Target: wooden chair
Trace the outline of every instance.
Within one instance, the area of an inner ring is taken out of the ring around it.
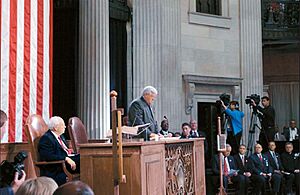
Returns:
[[[65,162],[64,160],[54,161],[39,161],[38,147],[39,141],[42,135],[47,132],[48,128],[47,124],[45,122],[41,116],[34,114],[28,117],[26,121],[25,127],[25,131],[28,139],[29,144],[31,148],[32,155],[32,159],[35,166],[35,171],[37,176],[40,176],[40,170],[43,166],[53,164],[57,164],[57,166],[62,166],[64,171],[68,178],[68,181],[74,180],[75,178],[79,178],[79,174],[71,174],[66,168]]]
[[[86,128],[82,122],[78,117],[73,117],[69,119],[68,124],[68,130],[71,141],[72,147],[75,153],[79,153],[79,144],[94,143],[104,143],[108,141],[108,139],[88,139]]]

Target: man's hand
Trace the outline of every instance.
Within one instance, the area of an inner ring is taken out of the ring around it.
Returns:
[[[16,193],[16,192],[22,183],[25,181],[26,175],[25,171],[21,170],[23,175],[20,179],[18,179],[19,175],[17,171],[15,174],[15,176],[13,181],[11,185],[12,187],[13,192]]]
[[[172,133],[168,133],[168,136],[166,137],[173,137],[173,134]]]
[[[226,109],[227,109],[227,108],[222,100],[220,100],[221,103],[223,108]]]
[[[274,170],[275,173],[281,174],[281,171],[279,170]]]
[[[72,170],[75,170],[76,168],[76,164],[71,158],[67,157],[66,156],[65,160],[71,167]]]
[[[250,172],[246,172],[243,174],[247,177],[250,177],[251,175],[251,173]]]
[[[267,176],[271,177],[272,173],[268,173]]]
[[[293,172],[295,173],[299,173],[300,171],[299,169],[297,169]]]
[[[256,107],[257,106],[254,100],[252,99],[251,98],[252,106]]]

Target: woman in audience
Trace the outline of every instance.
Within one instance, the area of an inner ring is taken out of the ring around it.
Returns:
[[[86,184],[80,181],[73,181],[62,185],[58,188],[57,188],[53,194],[54,195],[94,195],[94,193],[92,189]]]
[[[55,190],[56,190],[58,186],[54,180],[48,177],[36,177],[38,178],[30,179],[26,180],[19,188],[16,193],[16,195],[52,195]]]

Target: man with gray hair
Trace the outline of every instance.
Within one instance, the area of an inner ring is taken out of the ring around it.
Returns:
[[[64,160],[67,168],[69,172],[74,173],[80,173],[80,155],[71,154],[73,153],[68,147],[66,142],[62,135],[65,131],[66,126],[62,118],[57,116],[53,116],[55,117],[50,118],[48,125],[49,129],[41,138],[39,142],[38,149],[41,161],[53,161]],[[45,176],[53,178],[57,183],[59,185],[66,183],[66,175],[63,170],[62,166],[56,164],[52,165],[45,165],[41,170],[41,176]]]
[[[150,86],[146,86],[143,90],[142,95],[141,97],[132,101],[129,107],[128,115],[129,119],[128,123],[131,126],[141,125],[145,124],[150,123],[150,125],[147,129],[143,129],[143,128],[139,130],[141,133],[142,137],[146,140],[148,140],[156,134],[157,134],[158,130],[157,122],[155,121],[153,112],[152,105],[156,98],[158,93],[156,89],[154,87]]]

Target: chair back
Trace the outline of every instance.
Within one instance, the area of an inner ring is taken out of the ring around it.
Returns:
[[[31,115],[27,118],[25,126],[25,132],[27,136],[28,140],[31,150],[32,159],[34,163],[39,161],[38,147],[39,141],[42,135],[48,130],[48,126],[40,115],[34,114],[32,115]],[[39,175],[39,170],[35,165],[35,169],[36,175]]]
[[[78,144],[81,144],[88,143],[88,139],[85,126],[84,125],[81,120],[77,117],[73,117],[69,119],[68,124],[68,129],[69,135],[71,139],[72,146],[75,153],[79,153],[79,148]]]

